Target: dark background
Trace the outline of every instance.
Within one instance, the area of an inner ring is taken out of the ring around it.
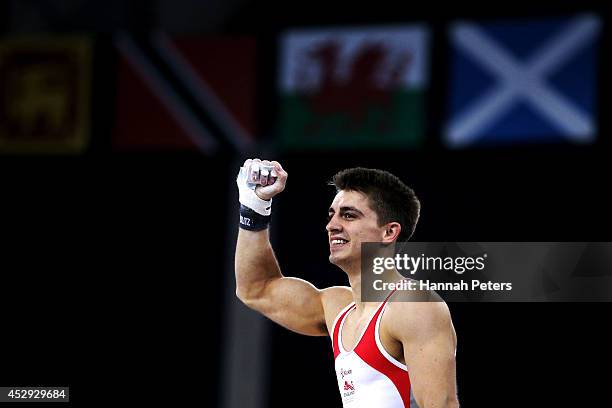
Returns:
[[[311,2],[277,4],[235,0],[230,2],[173,2],[175,8],[195,7],[203,23],[159,16],[160,1],[83,2],[70,15],[48,12],[38,21],[22,13],[23,4],[46,9],[52,2],[0,2],[0,33],[89,31],[98,33],[94,83],[93,144],[82,156],[0,156],[1,257],[2,288],[0,306],[2,312],[0,376],[1,385],[71,385],[73,405],[87,406],[102,400],[161,401],[177,406],[189,403],[216,407],[220,400],[220,369],[223,346],[224,291],[218,289],[234,283],[226,268],[237,228],[232,197],[237,164],[249,156],[278,159],[290,173],[288,188],[276,201],[273,220],[275,249],[285,274],[307,278],[319,287],[345,283],[343,273],[328,263],[324,216],[334,194],[324,183],[339,169],[360,165],[388,169],[414,187],[424,207],[414,239],[424,241],[610,241],[609,124],[609,13],[596,2],[433,2],[344,4]],[[447,76],[445,26],[457,18],[477,18],[554,16],[583,11],[598,11],[604,21],[599,70],[599,136],[594,146],[541,146],[449,152],[439,145]],[[428,98],[428,142],[422,151],[328,152],[274,153],[276,35],[286,27],[425,21],[433,27],[432,88]],[[114,108],[114,55],[110,36],[120,28],[142,35],[159,28],[172,33],[182,30],[193,32],[254,35],[257,39],[259,67],[257,100],[259,144],[250,152],[238,154],[227,147],[213,157],[178,152],[116,153],[110,142]],[[611,306],[606,303],[452,303],[450,307],[458,337],[457,365],[459,397],[463,406],[500,406],[605,405],[612,335],[607,329]],[[329,339],[302,337],[273,325],[270,339],[269,406],[340,406]]]

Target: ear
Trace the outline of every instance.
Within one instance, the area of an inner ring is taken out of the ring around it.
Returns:
[[[384,228],[383,234],[383,238],[382,238],[384,243],[391,243],[396,241],[401,231],[401,224],[400,224],[396,222],[392,222],[385,225]]]

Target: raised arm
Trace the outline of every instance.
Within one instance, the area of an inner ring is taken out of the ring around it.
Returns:
[[[456,365],[455,361],[456,337],[447,305],[441,301],[430,302],[395,302],[389,309],[389,333],[396,339],[402,343],[404,356],[411,380],[412,391],[417,403],[420,408],[451,408],[459,407],[456,384]]]
[[[301,334],[317,336],[327,335],[322,297],[323,292],[308,282],[300,279],[283,276],[270,243],[268,229],[265,225],[265,214],[269,212],[272,198],[284,190],[288,175],[278,162],[261,161],[257,159],[246,161],[243,166],[244,172],[252,165],[274,165],[277,178],[264,172],[259,175],[264,177],[261,185],[254,190],[245,188],[246,179],[241,179],[240,173],[237,181],[240,192],[241,210],[241,226],[238,235],[235,258],[236,294],[243,303],[284,327]]]

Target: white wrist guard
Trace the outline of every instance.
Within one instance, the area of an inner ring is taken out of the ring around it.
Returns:
[[[249,183],[247,180],[247,168],[241,167],[236,180],[239,191],[239,200],[241,204],[251,209],[260,215],[269,216],[271,212],[272,199],[268,200],[263,200],[256,195],[255,190],[257,184]]]

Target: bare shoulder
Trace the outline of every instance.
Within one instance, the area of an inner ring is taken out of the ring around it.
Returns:
[[[333,313],[338,313],[350,303],[353,301],[353,296],[350,287],[342,286],[335,286],[333,287],[329,287],[321,290],[321,297],[323,306],[327,314],[328,310]]]
[[[353,295],[350,287],[344,286],[335,286],[327,288],[321,290],[321,300],[324,310],[326,323],[329,331],[331,331],[331,327],[337,315],[353,301]]]
[[[408,295],[402,296],[389,303],[385,312],[388,318],[384,320],[385,324],[385,328],[395,339],[420,338],[427,338],[443,332],[454,333],[450,312],[446,304],[435,292],[429,291],[424,291],[421,293],[412,293]]]

